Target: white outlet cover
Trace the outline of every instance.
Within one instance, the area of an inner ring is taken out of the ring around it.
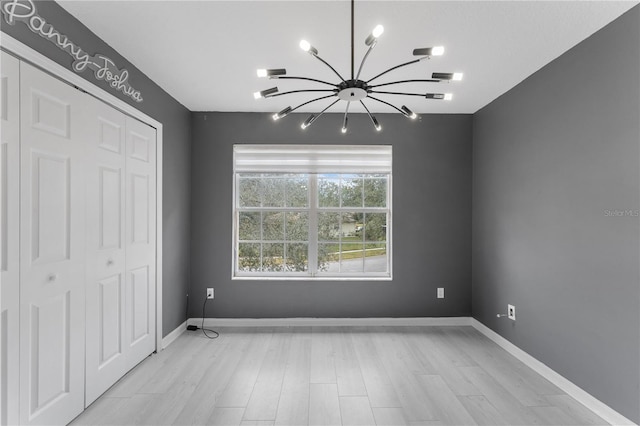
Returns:
[[[437,298],[443,298],[445,297],[444,292],[444,288],[437,288]]]
[[[508,314],[508,318],[514,321],[516,320],[515,311],[515,306],[510,304],[508,304],[508,311],[507,309]]]

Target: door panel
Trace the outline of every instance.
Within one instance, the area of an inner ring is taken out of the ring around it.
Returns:
[[[155,275],[156,243],[155,239],[156,219],[156,171],[155,164],[156,160],[155,129],[127,116],[126,121],[126,183],[127,187],[126,228],[126,247],[127,267],[126,282],[127,294],[131,296],[127,301],[126,317],[129,349],[128,368],[132,368],[155,350],[155,310],[151,308],[155,305]]]
[[[149,242],[150,211],[149,206],[150,197],[149,190],[149,175],[143,175],[131,174],[132,184],[131,188],[132,196],[131,200],[133,213],[132,214],[132,243],[147,245]]]
[[[63,397],[69,392],[71,358],[69,342],[70,328],[70,290],[65,293],[49,298],[41,302],[31,304],[30,320],[31,324],[31,341],[29,357],[32,363],[30,367],[32,373],[30,386],[32,394],[30,412],[37,413],[55,402],[58,398]]]
[[[89,115],[87,124],[93,137],[88,141],[86,187],[87,211],[87,257],[86,280],[87,302],[86,392],[85,405],[90,404],[127,372],[126,356],[125,303],[126,297],[125,284],[126,260],[124,243],[125,239],[125,142],[125,115],[95,99],[91,99],[85,107]]]
[[[123,220],[122,204],[123,194],[123,183],[122,169],[115,167],[99,166],[98,171],[99,176],[98,191],[99,203],[100,203],[98,212],[99,242],[98,246],[100,250],[117,250],[122,248],[121,243],[121,234],[123,230],[122,224]]]
[[[150,332],[149,309],[149,296],[150,292],[149,285],[149,279],[148,266],[130,271],[130,291],[131,291],[129,308],[131,317],[131,330],[132,334],[131,343],[134,344],[148,336]]]
[[[71,87],[25,63],[20,64],[21,133],[20,155],[21,159],[20,288],[20,423],[27,424],[49,423],[67,423],[84,409],[84,369],[85,353],[85,292],[84,287],[85,257],[84,152],[87,135],[84,129],[83,94]]]
[[[99,351],[99,358],[98,369],[104,369],[109,363],[122,354],[122,346],[123,334],[121,328],[121,316],[122,276],[119,274],[103,279],[98,283],[99,289],[99,342],[100,346]]]
[[[34,264],[44,264],[53,263],[69,259],[70,225],[71,216],[70,207],[70,157],[54,155],[32,151],[31,155],[32,187],[31,191],[32,221],[31,227],[32,235],[32,259]]]
[[[19,250],[19,172],[20,158],[19,149],[20,145],[19,74],[19,60],[1,51],[0,89],[0,265],[1,269],[0,286],[0,425],[17,424],[19,420]]]

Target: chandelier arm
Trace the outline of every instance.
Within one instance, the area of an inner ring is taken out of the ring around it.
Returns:
[[[345,133],[347,128],[347,118],[350,105],[351,101],[347,101],[347,105],[346,107],[344,116],[343,121],[342,132]]]
[[[376,122],[371,114],[369,110],[362,100],[359,101],[366,111],[369,117],[376,128],[377,128],[377,126]]]
[[[341,81],[346,83],[345,79],[327,62],[316,54],[317,55],[312,55],[319,60],[332,70],[341,80]]]
[[[285,76],[279,76],[281,77],[277,77],[277,79],[291,79],[300,80],[311,81],[320,83],[336,87],[336,85],[332,83],[325,81],[317,79],[305,77]]]
[[[268,98],[280,96],[288,94],[296,93],[309,92],[332,92],[336,93],[336,89],[305,89],[303,90],[296,90],[284,92],[274,93],[275,94],[265,96],[265,98]]]
[[[307,101],[299,105],[292,109],[289,113],[290,113],[300,108],[301,107],[320,100],[329,98],[337,95],[333,94],[331,95],[324,96]],[[340,100],[339,98],[336,102]]]
[[[397,92],[377,91],[372,90],[367,93],[383,94],[394,95],[417,96],[425,97],[426,95],[423,93],[415,93]]]
[[[368,96],[368,98],[379,102],[387,105],[393,108],[402,114],[405,115],[405,113],[399,108],[390,103],[374,97],[372,96]]]
[[[338,102],[340,101],[340,99],[336,99],[335,101],[330,104],[325,108],[315,117],[314,121],[316,120],[327,111],[327,110]]]
[[[391,82],[367,86],[370,88],[380,87],[390,85],[403,83],[418,82],[432,82],[439,83],[443,81],[444,80],[428,79],[412,79],[410,80],[405,80],[395,81]]]
[[[376,45],[376,41],[374,41],[369,47],[363,58],[358,70],[357,77],[356,75],[355,79],[358,80],[362,70],[362,68],[368,56],[372,50],[375,45]]]
[[[389,72],[404,66],[419,62],[422,59],[416,59],[393,67],[386,70],[372,78],[367,81],[366,83],[368,83]]]

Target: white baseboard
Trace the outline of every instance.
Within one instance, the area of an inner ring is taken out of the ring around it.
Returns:
[[[473,327],[486,336],[519,360],[562,390],[609,423],[613,425],[636,425],[630,420],[590,394],[546,365],[530,355],[474,318],[471,318],[470,322]]]
[[[207,327],[244,327],[303,326],[467,326],[471,325],[471,317],[440,317],[436,318],[420,317],[415,318],[206,318],[203,324]],[[191,318],[186,322],[190,325],[202,326],[202,318]]]
[[[185,321],[175,329],[165,336],[162,340],[162,348],[160,349],[164,350],[167,347],[174,341],[183,333],[186,331],[187,323],[189,321]]]

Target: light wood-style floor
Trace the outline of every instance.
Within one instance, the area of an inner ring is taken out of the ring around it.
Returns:
[[[123,378],[75,420],[73,424],[124,424],[295,425],[590,425],[607,423],[471,327],[277,327],[273,328],[222,328],[220,339],[208,340],[200,332],[186,332],[165,350],[148,358]]]

